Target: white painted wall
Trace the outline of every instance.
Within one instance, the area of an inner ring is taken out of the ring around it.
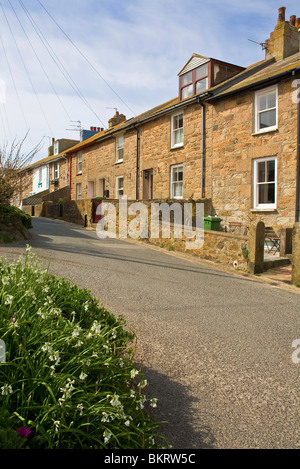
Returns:
[[[33,172],[33,183],[32,192],[35,194],[46,190],[49,189],[49,165],[45,165],[35,169]],[[41,186],[39,186],[39,181],[40,169],[41,171]]]

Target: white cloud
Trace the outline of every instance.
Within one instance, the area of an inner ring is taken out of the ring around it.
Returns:
[[[69,118],[80,120],[85,127],[106,125],[113,112],[112,108],[116,107],[128,117],[132,117],[131,108],[138,114],[176,96],[178,89],[177,74],[194,52],[245,66],[262,59],[264,54],[260,47],[247,40],[251,39],[261,43],[268,38],[277,21],[278,2],[266,0],[252,0],[242,3],[238,0],[204,0],[200,2],[195,0],[126,0],[96,1],[64,0],[48,2],[40,0],[117,94],[126,102],[128,108],[78,53],[35,0],[27,0],[26,5],[57,55],[80,90],[88,100],[94,112],[86,107],[48,54],[16,1],[12,2],[37,53],[49,78],[44,73],[10,8],[9,0],[5,0],[4,6],[13,27],[15,36],[48,120],[56,138],[74,138],[75,134],[66,131],[70,126]],[[0,9],[0,17],[2,21],[1,34],[26,117],[30,126],[33,141],[37,142],[50,132],[27,77]],[[6,105],[0,104],[0,132],[3,138],[8,138],[9,129],[21,139],[27,131],[0,41],[0,77],[6,84]],[[292,14],[300,15],[298,0],[285,1],[287,18]],[[48,81],[50,80],[66,109],[66,114]],[[96,114],[102,121],[97,121]]]

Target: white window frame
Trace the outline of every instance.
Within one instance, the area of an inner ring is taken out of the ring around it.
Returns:
[[[82,152],[79,152],[77,155],[77,163],[76,161],[77,167],[77,174],[82,174]]]
[[[53,180],[58,180],[60,176],[60,165],[58,161],[57,163],[53,163]],[[57,166],[56,168],[54,167]]]
[[[183,197],[183,178],[182,181],[174,181],[174,170],[178,168],[182,168],[182,174],[183,172],[183,164],[178,164],[170,167],[170,195],[171,199],[182,199]],[[179,196],[175,196],[174,193],[174,186],[175,184],[179,184],[182,186],[181,195]]]
[[[277,208],[277,156],[255,159],[253,162],[254,167],[253,170],[253,206],[254,210],[272,210]],[[268,183],[267,181],[259,183],[258,180],[258,164],[269,161],[275,161],[275,178],[274,182],[275,186],[274,197],[275,199],[273,203],[263,204],[259,204],[259,185]]]
[[[171,121],[171,148],[178,148],[183,146],[184,144],[184,116],[183,112],[181,112],[173,115],[172,114]],[[175,121],[176,119],[182,117],[183,122],[182,127],[175,128]],[[182,141],[176,143],[176,133],[178,132],[182,132]]]
[[[82,198],[82,185],[81,183],[77,183],[76,186],[76,200],[81,200]],[[79,190],[80,188],[80,192]]]
[[[120,176],[116,177],[116,197],[118,200],[118,198],[123,196],[124,194],[124,176]],[[119,182],[122,178],[123,182],[122,187],[119,187]],[[120,191],[122,191],[122,194],[120,194]]]
[[[255,95],[255,133],[262,133],[267,132],[278,129],[278,87],[279,86],[275,85],[256,92]],[[264,113],[265,112],[272,111],[270,110],[275,110],[276,114],[276,122],[274,126],[265,127],[260,129],[259,126],[259,120],[260,114]],[[260,97],[274,93],[275,91],[276,97],[276,103],[275,107],[266,109],[267,110],[259,111],[259,101]]]
[[[123,162],[124,148],[124,136],[122,135],[118,135],[120,136],[116,137],[116,163],[120,163]],[[120,147],[119,142],[121,140],[122,140],[122,144]],[[120,155],[120,151],[121,153],[121,158]]]

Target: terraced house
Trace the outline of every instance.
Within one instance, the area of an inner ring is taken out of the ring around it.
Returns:
[[[108,129],[99,132],[63,152],[63,156],[68,162],[68,181],[69,197],[75,201],[97,197],[112,199],[125,195],[131,200],[178,199],[211,199],[211,214],[222,218],[222,225],[229,231],[234,224],[248,225],[250,219],[258,214],[267,226],[291,227],[299,220],[300,142],[300,115],[299,106],[300,61],[299,40],[300,19],[293,15],[286,22],[285,7],[281,7],[275,28],[263,45],[265,57],[259,62],[245,68],[194,53],[178,74],[178,96],[128,121],[124,115],[118,113],[110,120]]]

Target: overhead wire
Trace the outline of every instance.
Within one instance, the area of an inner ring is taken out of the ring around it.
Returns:
[[[58,94],[58,93],[49,77],[49,76],[43,65],[43,64],[38,55],[20,19],[14,7],[11,2],[11,0],[8,0],[12,10],[13,11],[24,34],[42,70],[52,89],[62,108],[66,114],[69,120],[71,120],[71,116],[70,115]]]
[[[18,1],[36,32],[47,51],[50,56],[65,78],[76,93],[79,97],[89,109],[97,118],[106,129],[106,126],[98,115],[93,109],[84,96],[68,72],[53,49],[41,30],[28,11],[22,0],[18,0]]]
[[[40,0],[37,0],[37,1],[47,14],[57,26],[60,30],[73,46],[77,51],[85,60],[97,74],[104,82],[117,97],[134,115],[136,115],[135,113],[128,105],[104,78],[91,62],[86,56],[79,48],[69,36],[58,23],[55,19],[45,7]]]
[[[3,38],[0,29],[0,40],[4,54],[5,58],[7,64],[11,79],[13,84],[17,99],[24,122],[27,129],[27,133],[29,133],[29,137],[31,141],[33,145],[32,137],[31,137],[29,125],[28,125],[25,113],[22,105],[19,93],[17,87],[12,70],[8,57],[5,46]]]
[[[21,52],[19,46],[12,29],[7,16],[4,9],[1,0],[0,2],[0,7],[4,16],[11,34],[15,45],[24,68],[27,76],[32,88],[45,120],[46,124],[47,124],[51,134],[53,135],[53,130],[52,132],[51,126],[44,111],[44,110],[38,95],[33,82],[29,73],[26,65]]]

